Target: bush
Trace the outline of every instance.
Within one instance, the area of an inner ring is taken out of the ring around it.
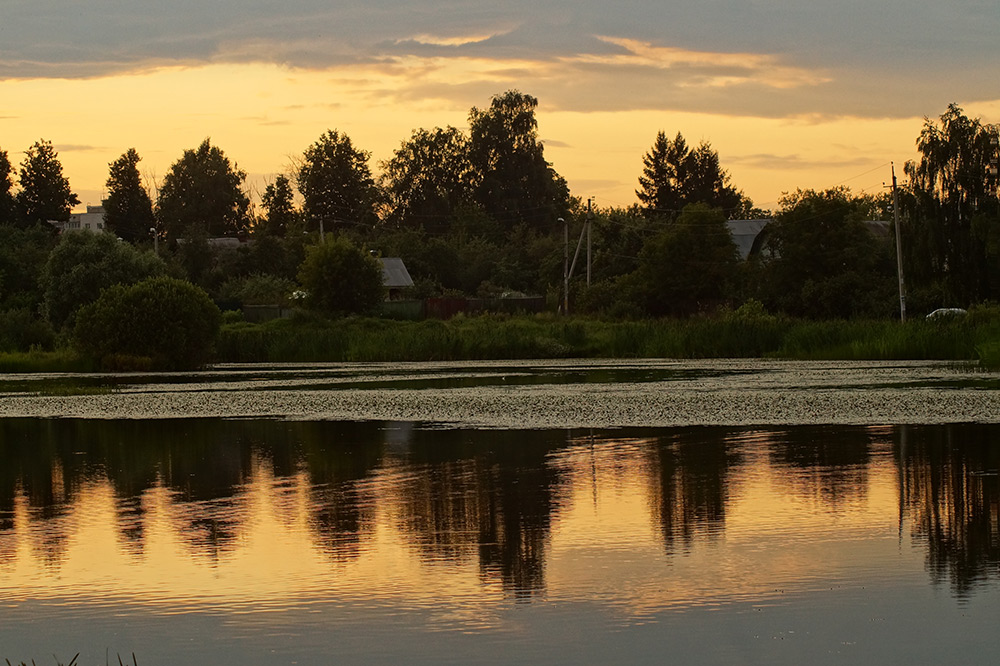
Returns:
[[[44,304],[48,319],[57,330],[66,325],[71,327],[74,315],[80,307],[96,300],[104,288],[118,284],[131,284],[143,279],[164,273],[167,267],[158,257],[149,252],[143,253],[127,243],[120,241],[112,234],[78,231],[63,235],[49,256],[42,273],[41,282],[44,292]]]
[[[38,318],[25,308],[19,308],[0,312],[0,351],[27,351],[33,348],[42,349],[50,349],[54,346],[55,335],[47,321]]]
[[[370,312],[385,298],[381,265],[375,258],[346,239],[336,239],[309,247],[299,273],[299,281],[307,292],[306,306],[324,313],[334,315],[360,314]]]
[[[142,358],[149,358],[150,368],[166,370],[191,369],[201,367],[210,360],[221,321],[221,314],[205,291],[186,281],[165,277],[156,277],[129,286],[117,285],[104,290],[95,302],[79,309],[74,333],[74,342],[81,351],[110,366],[145,367]],[[122,359],[129,359],[124,365]]]
[[[242,305],[274,305],[287,306],[292,292],[296,290],[297,286],[293,281],[275,275],[265,274],[254,274],[249,276],[231,279],[226,281],[219,290],[219,299],[237,301]]]

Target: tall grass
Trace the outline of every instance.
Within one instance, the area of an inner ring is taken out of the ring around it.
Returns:
[[[0,353],[0,373],[69,372],[90,372],[96,369],[96,364],[90,359],[81,356],[74,351],[66,349],[52,351],[33,350],[26,352],[6,352]]]
[[[711,317],[623,322],[560,318],[550,315],[522,316],[492,315],[415,322],[374,319],[349,319],[330,321],[312,318],[273,321],[262,324],[237,323],[224,326],[217,347],[219,361],[268,361],[272,362],[446,360],[585,357],[732,358],[766,357],[826,360],[973,360],[1000,355],[1000,317],[939,322],[919,320],[902,324],[891,321],[801,321],[743,308]]]
[[[893,321],[805,321],[767,314],[759,305],[751,303],[710,317],[636,321],[607,321],[583,318],[564,318],[549,314],[529,316],[500,315],[458,316],[450,320],[403,321],[357,318],[330,320],[308,314],[256,324],[241,321],[225,323],[216,342],[216,362],[450,361],[455,360],[586,358],[743,358],[766,357],[811,360],[933,360],[980,361],[983,366],[1000,368],[1000,308],[974,310],[965,318],[942,321],[913,320],[904,324]],[[83,371],[98,370],[98,363],[65,349],[51,352],[0,353],[0,373]]]

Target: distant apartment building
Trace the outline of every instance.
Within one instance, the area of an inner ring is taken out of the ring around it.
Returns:
[[[87,205],[85,213],[72,213],[66,222],[49,221],[61,231],[69,231],[88,230],[96,232],[103,232],[105,229],[104,217],[105,211],[102,205],[95,206]]]

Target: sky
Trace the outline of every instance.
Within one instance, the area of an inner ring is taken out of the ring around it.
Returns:
[[[621,0],[613,3],[591,0],[226,0],[4,0],[0,15],[0,145],[17,167],[25,149],[41,138],[52,142],[81,204],[99,204],[110,163],[131,147],[144,158],[139,167],[153,190],[176,159],[207,137],[249,175],[248,186],[257,196],[279,173],[289,173],[302,152],[329,128],[348,134],[356,146],[370,152],[373,172],[416,128],[467,127],[470,108],[488,106],[492,96],[514,88],[538,98],[537,118],[547,160],[568,180],[572,194],[604,207],[632,205],[644,155],[661,129],[671,137],[680,131],[690,144],[709,141],[735,184],[763,208],[775,208],[782,193],[844,185],[856,192],[877,192],[916,154],[914,145],[926,117],[936,118],[953,102],[987,123],[1000,123],[1000,9],[995,0],[955,0],[948,4],[914,0],[807,2],[803,0]]]

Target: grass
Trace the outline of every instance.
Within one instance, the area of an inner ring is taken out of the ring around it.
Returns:
[[[780,358],[804,360],[930,360],[977,361],[988,368],[1000,368],[1000,308],[973,309],[967,317],[939,321],[913,320],[904,324],[887,320],[806,321],[768,314],[757,304],[752,303],[737,310],[704,317],[633,321],[609,321],[587,318],[563,318],[551,314],[459,316],[449,320],[402,321],[364,318],[327,319],[308,314],[256,324],[243,321],[224,323],[216,343],[216,362],[366,362],[581,358]],[[103,368],[110,371],[147,369],[149,359],[120,356],[97,363],[68,350],[0,354],[0,373],[57,372],[87,372]]]
[[[72,350],[63,349],[54,351],[47,351],[33,350],[26,352],[0,352],[0,373],[70,372],[89,372],[96,369],[96,364],[91,360],[81,356]]]
[[[1000,359],[1000,315],[940,322],[916,320],[903,324],[893,321],[805,321],[740,310],[711,317],[620,322],[581,318],[561,318],[550,315],[457,317],[451,320],[411,322],[355,318],[329,321],[315,318],[280,320],[258,324],[239,323],[223,326],[217,349],[219,361],[242,362],[456,360],[542,358],[742,358],[765,357],[811,360],[941,360],[970,361]]]

